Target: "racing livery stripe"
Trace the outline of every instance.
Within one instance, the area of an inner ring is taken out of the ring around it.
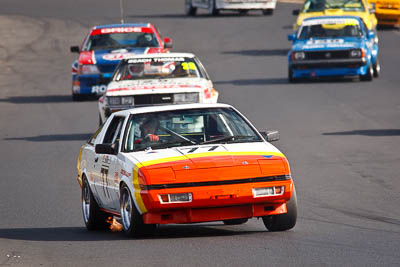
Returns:
[[[127,33],[134,32],[149,33],[153,33],[153,31],[151,28],[141,27],[115,27],[113,28],[102,28],[93,30],[90,34],[91,36],[96,35],[104,34],[117,33]]]
[[[231,152],[225,151],[227,152],[207,152],[195,154],[187,154],[180,156],[165,158],[154,160],[152,160],[141,162],[141,165],[145,166],[149,166],[164,163],[169,163],[171,162],[184,160],[197,158],[202,158],[220,156],[250,156],[254,155],[267,156],[277,156],[282,158],[286,158],[283,153],[277,152]]]
[[[273,176],[261,177],[231,180],[213,181],[197,182],[181,183],[163,184],[141,185],[142,189],[145,190],[169,189],[174,188],[195,187],[208,186],[229,185],[236,184],[252,183],[263,182],[279,181],[290,180],[292,176],[288,175],[280,175],[276,176]]]
[[[105,54],[101,56],[101,59],[109,61],[114,61],[121,60],[127,58],[129,58],[138,54],[145,54],[148,48],[136,48],[130,52],[126,52],[110,53]]]
[[[140,214],[146,213],[147,211],[147,210],[144,203],[140,193],[141,189],[139,183],[139,177],[138,172],[139,174],[139,169],[137,165],[135,165],[133,169],[133,173],[132,178],[133,178],[134,194],[134,199],[135,205],[138,210]]]
[[[128,87],[120,88],[112,88],[107,90],[108,92],[125,91],[136,90],[155,89],[164,89],[183,88],[203,88],[199,85],[187,85],[181,84],[183,85],[176,85],[172,84],[170,85],[161,85],[143,86]]]

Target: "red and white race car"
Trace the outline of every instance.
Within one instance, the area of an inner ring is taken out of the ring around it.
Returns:
[[[261,218],[266,228],[271,231],[284,231],[294,227],[297,219],[297,206],[296,193],[288,161],[284,154],[269,142],[278,140],[280,134],[276,131],[260,133],[246,118],[230,105],[222,104],[184,104],[143,107],[135,108],[114,113],[110,117],[88,141],[81,149],[77,164],[78,174],[77,178],[82,190],[82,207],[84,223],[89,230],[108,228],[107,220],[111,217],[121,221],[123,229],[128,235],[133,236],[151,233],[158,224],[187,223],[222,221],[226,224],[241,224],[254,217]]]
[[[72,96],[73,100],[79,100],[82,96],[97,95],[102,95],[105,91],[107,84],[108,84],[115,69],[120,60],[135,54],[164,53],[168,52],[172,46],[172,38],[162,38],[156,27],[149,23],[140,23],[138,24],[117,24],[96,26],[90,29],[81,46],[71,46],[71,52],[79,53],[79,57],[72,65]]]
[[[165,53],[159,54],[136,55],[122,60],[116,69],[104,95],[98,100],[99,116],[99,123],[101,124],[114,112],[138,106],[164,104],[201,103],[216,103],[218,98],[218,92],[214,89],[213,84],[201,62],[195,55],[188,53]]]

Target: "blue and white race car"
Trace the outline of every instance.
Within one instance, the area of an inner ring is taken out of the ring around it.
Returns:
[[[290,82],[295,82],[302,78],[308,78],[332,76],[359,76],[361,81],[371,81],[374,77],[378,77],[380,72],[380,65],[378,59],[378,45],[375,41],[375,34],[372,30],[368,30],[364,23],[359,17],[351,16],[323,16],[319,17],[314,17],[304,20],[297,32],[288,36],[289,40],[294,42],[291,50],[288,54],[288,78]]]
[[[129,57],[136,54],[157,53],[167,53],[172,46],[172,40],[169,38],[162,39],[158,31],[153,25],[149,24],[121,24],[97,26],[93,27],[85,38],[81,47],[75,46],[71,46],[71,52],[79,53],[79,57],[72,65],[72,96],[73,100],[77,100],[84,95],[100,95],[105,92],[114,70],[121,59]]]

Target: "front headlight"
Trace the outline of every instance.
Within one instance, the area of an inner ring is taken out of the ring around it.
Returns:
[[[121,105],[121,97],[117,96],[107,96],[106,99],[106,103],[111,106],[116,105]]]
[[[197,93],[176,93],[178,94],[174,94],[174,101],[172,101],[176,104],[181,103],[198,103],[199,101],[199,94]]]
[[[294,52],[294,59],[297,60],[301,60],[305,59],[305,53],[303,52]]]
[[[134,103],[133,97],[131,96],[125,96],[121,97],[121,104],[124,105],[133,105]]]
[[[78,74],[99,74],[100,72],[97,66],[98,65],[88,64],[82,64],[84,65],[79,65],[78,70]]]
[[[360,49],[356,49],[358,50],[351,50],[350,53],[350,57],[355,58],[361,58],[362,56],[362,50]]]

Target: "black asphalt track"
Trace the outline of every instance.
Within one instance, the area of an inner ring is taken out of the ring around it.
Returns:
[[[400,181],[398,171],[400,163],[400,32],[396,29],[379,30],[382,75],[371,82],[345,79],[339,79],[291,84],[287,82],[287,52],[290,46],[287,36],[295,19],[290,13],[297,5],[279,3],[273,16],[264,16],[259,12],[251,12],[245,17],[229,11],[218,17],[210,17],[203,11],[195,18],[184,17],[184,0],[162,0],[130,1],[126,3],[125,22],[153,22],[164,35],[174,38],[174,51],[193,52],[202,60],[220,93],[220,102],[232,104],[245,114],[261,130],[275,129],[280,131],[281,139],[277,145],[289,159],[297,189],[299,216],[296,228],[286,232],[267,232],[261,220],[253,219],[241,226],[226,226],[221,223],[161,226],[155,237],[129,240],[120,232],[86,232],[81,214],[80,189],[76,179],[76,162],[80,146],[96,129],[98,122],[96,101],[72,102],[70,97],[71,83],[71,64],[77,55],[69,53],[70,45],[79,45],[90,27],[95,24],[119,23],[119,1],[95,0],[24,0],[1,0],[0,14],[0,266],[104,266],[108,265],[143,266],[317,266],[400,266]]]

